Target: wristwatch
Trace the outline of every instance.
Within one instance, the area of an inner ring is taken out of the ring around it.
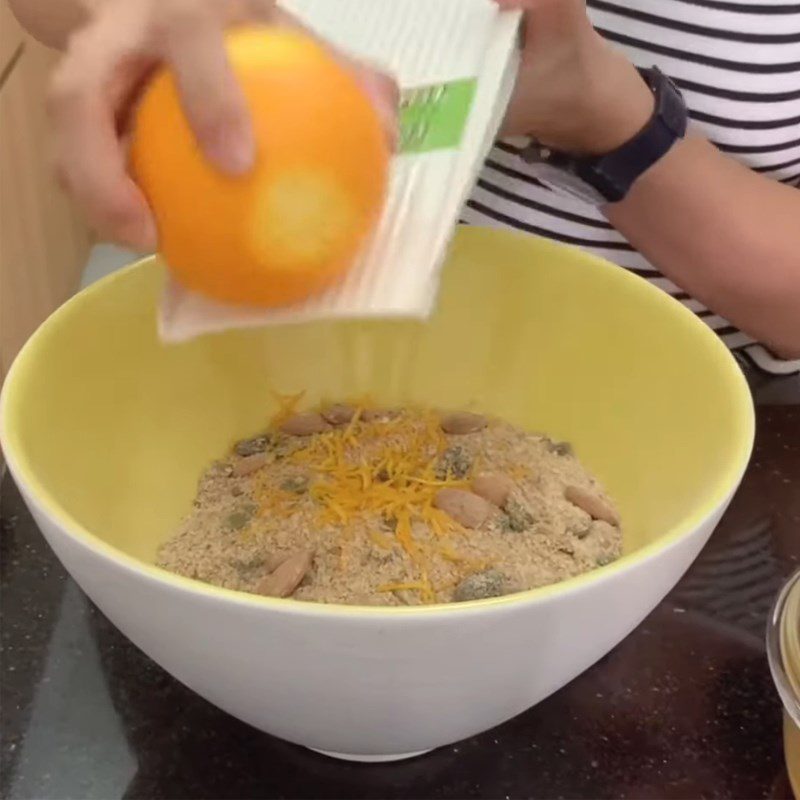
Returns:
[[[533,175],[553,188],[577,197],[594,205],[604,205],[622,200],[639,177],[665,155],[676,142],[685,136],[688,120],[687,106],[679,90],[672,81],[657,68],[638,70],[656,98],[653,114],[642,130],[630,140],[608,154],[588,157],[574,156],[551,149],[534,140],[522,151],[522,158],[533,167]]]

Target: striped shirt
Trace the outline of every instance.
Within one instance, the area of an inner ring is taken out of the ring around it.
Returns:
[[[724,151],[767,178],[800,187],[800,3],[791,0],[588,0],[589,14],[596,29],[640,67],[658,66],[682,89],[694,126]],[[761,369],[781,376],[800,371],[800,361],[783,361],[663,276],[617,232],[595,207],[551,189],[537,180],[519,156],[519,145],[501,141],[491,153],[462,218],[466,223],[517,228],[578,246],[638,273],[679,300],[711,326],[730,348],[743,354]]]

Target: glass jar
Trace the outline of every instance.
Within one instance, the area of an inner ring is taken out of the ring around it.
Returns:
[[[794,794],[800,800],[800,569],[790,579],[778,596],[768,623],[767,638],[767,653],[773,678],[784,707],[784,720],[783,724],[785,757],[790,780]]]

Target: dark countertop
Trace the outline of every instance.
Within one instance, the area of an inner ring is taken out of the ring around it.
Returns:
[[[9,479],[2,484],[1,583],[2,597],[2,798],[148,798],[599,798],[787,798],[791,796],[783,765],[779,702],[772,686],[763,646],[764,623],[776,589],[800,564],[800,406],[761,406],[756,451],[743,486],[710,543],[679,585],[643,624],[599,663],[549,699],[499,729],[411,762],[385,766],[342,765],[259,733],[194,695],[139,652],[89,603],[50,552]]]

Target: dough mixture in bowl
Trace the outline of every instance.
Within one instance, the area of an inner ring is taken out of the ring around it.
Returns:
[[[324,405],[319,411],[296,413],[289,402],[264,434],[237,443],[230,454],[212,465],[201,478],[193,509],[159,551],[158,565],[179,574],[230,589],[315,602],[393,606],[485,599],[550,584],[606,565],[620,556],[622,539],[619,514],[597,480],[584,469],[568,445],[479,414],[415,408],[383,409],[355,404]]]

